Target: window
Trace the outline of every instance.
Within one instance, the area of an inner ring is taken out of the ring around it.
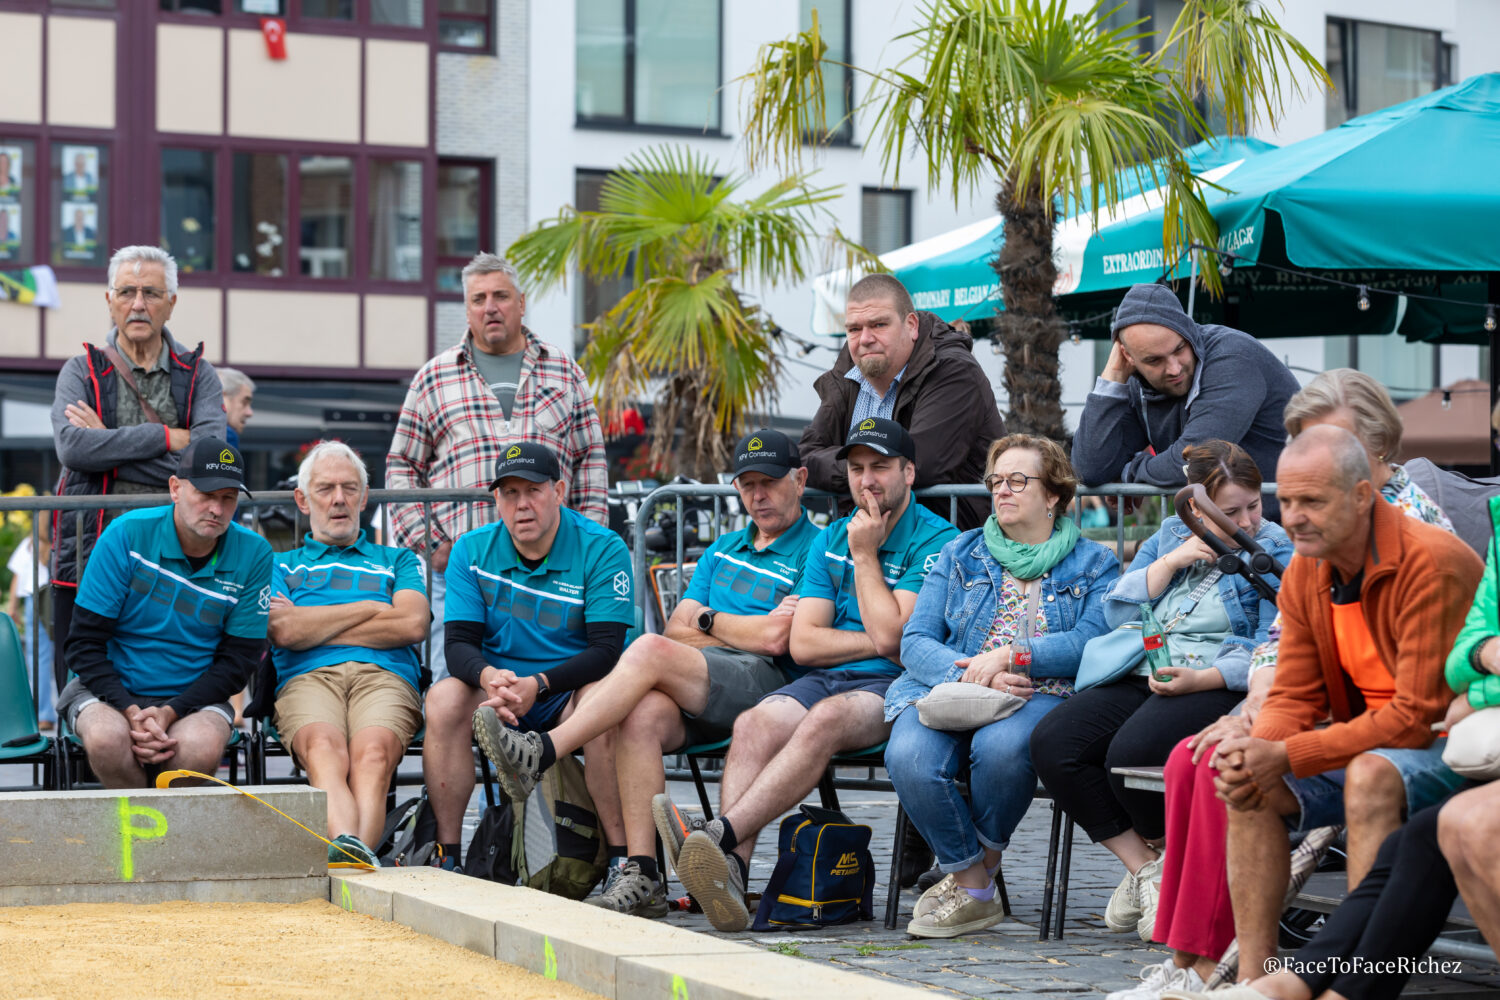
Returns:
[[[1440,32],[1370,23],[1330,17],[1327,21],[1327,45],[1325,65],[1335,85],[1327,94],[1326,127],[1334,128],[1348,119],[1423,95],[1452,83],[1453,46],[1442,43]]]
[[[353,166],[350,157],[334,156],[304,156],[299,159],[299,185],[300,273],[317,278],[346,278],[351,276],[350,249],[352,240]]]
[[[287,156],[278,154],[234,153],[230,210],[233,220],[232,268],[235,272],[260,274],[275,277],[284,276],[287,238]]]
[[[576,116],[580,124],[641,127],[682,131],[719,132],[721,102],[718,90],[721,76],[720,3],[715,0],[576,0],[577,30]]]
[[[436,288],[439,293],[462,294],[461,270],[474,255],[493,244],[490,202],[492,168],[488,161],[445,161],[440,162],[437,171],[435,273]]]
[[[101,267],[107,261],[105,248],[109,245],[107,196],[108,188],[108,146],[54,141],[52,148],[52,204],[58,207],[53,215],[52,240],[52,261],[57,266]]]
[[[1351,367],[1368,374],[1385,385],[1398,403],[1421,395],[1438,385],[1438,344],[1406,342],[1405,338],[1388,334],[1352,336],[1329,336],[1324,338],[1324,368]]]
[[[823,65],[825,113],[822,135],[813,137],[846,144],[852,141],[852,121],[847,117],[852,105],[852,71],[847,66],[850,62],[850,0],[800,0],[799,30],[806,31],[811,27],[812,12],[816,10],[819,18],[821,35],[828,48],[826,60],[847,64],[842,66]]]
[[[34,246],[36,189],[35,145],[32,141],[0,137],[0,266],[19,264],[29,265],[35,262]]]
[[[185,149],[164,149],[162,153],[161,246],[174,256],[182,273],[213,270],[215,242],[215,153],[206,151]]]
[[[235,0],[234,8],[236,12],[255,16],[268,17],[283,17],[286,12],[285,0]]]
[[[161,10],[168,11],[197,14],[216,15],[221,14],[221,0],[160,0]]]
[[[301,13],[302,17],[332,20],[352,21],[354,17],[354,5],[353,0],[302,0]]]
[[[865,248],[877,255],[908,245],[911,241],[911,192],[907,190],[863,188],[861,200],[861,241]]]
[[[438,0],[438,34],[440,47],[469,52],[485,52],[493,50],[491,35],[493,22],[494,0]]]
[[[375,280],[418,281],[422,276],[422,230],[421,226],[422,172],[420,162],[375,160],[370,163],[369,216],[370,278]]]
[[[372,24],[406,27],[421,27],[423,23],[422,9],[424,0],[370,0],[370,10]]]
[[[580,324],[593,322],[620,301],[634,287],[628,266],[623,274],[599,280],[583,277],[578,281],[577,320],[574,340],[575,356],[580,356],[587,345],[587,336]],[[604,181],[609,175],[609,171],[579,170],[576,175],[575,188],[575,204],[578,211],[599,211],[600,194]]]

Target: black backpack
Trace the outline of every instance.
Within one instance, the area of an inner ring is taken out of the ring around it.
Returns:
[[[436,821],[424,787],[421,795],[403,801],[388,813],[381,837],[375,849],[378,858],[398,866],[414,866],[426,864],[436,835]]]
[[[465,875],[509,885],[517,884],[518,876],[511,863],[513,835],[513,816],[511,804],[507,801],[495,806],[488,807],[481,813],[477,827],[468,847],[463,868]]]

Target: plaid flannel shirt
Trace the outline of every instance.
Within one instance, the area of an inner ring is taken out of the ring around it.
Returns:
[[[557,454],[567,485],[566,504],[601,524],[607,524],[607,477],[600,420],[582,370],[574,361],[524,328],[526,343],[511,419],[507,421],[497,399],[471,359],[472,335],[431,359],[414,377],[402,408],[387,461],[386,486],[392,489],[421,488],[454,489],[487,487],[503,450],[516,440],[545,444]],[[392,508],[393,543],[421,551],[425,532],[421,504],[394,504]],[[456,539],[465,529],[469,504],[443,502],[432,505],[435,542]],[[494,505],[483,505],[473,513],[475,526],[495,520]]]

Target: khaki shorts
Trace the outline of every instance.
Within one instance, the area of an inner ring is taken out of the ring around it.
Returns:
[[[285,745],[290,748],[297,731],[308,724],[319,722],[339,727],[347,741],[353,733],[371,726],[383,726],[396,734],[404,749],[423,725],[421,701],[416,690],[397,674],[372,664],[351,661],[319,668],[288,680],[276,699],[274,721]]]

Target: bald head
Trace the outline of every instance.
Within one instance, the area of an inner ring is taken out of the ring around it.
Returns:
[[[1344,428],[1331,425],[1318,425],[1307,429],[1292,440],[1282,453],[1279,464],[1304,461],[1315,462],[1322,468],[1329,470],[1333,484],[1343,491],[1350,492],[1360,480],[1371,481],[1372,474],[1366,449],[1356,436]]]

